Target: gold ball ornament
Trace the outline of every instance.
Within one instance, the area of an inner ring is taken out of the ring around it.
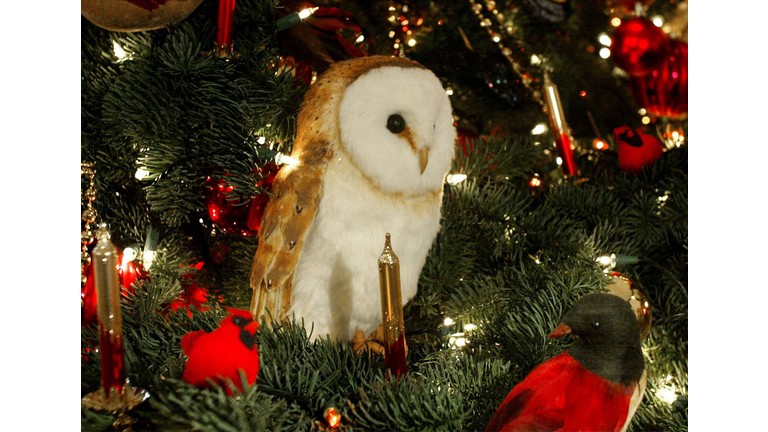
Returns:
[[[164,0],[81,0],[81,14],[92,23],[107,30],[125,32],[131,32],[153,30],[165,27],[182,21],[200,5],[203,0],[176,0],[172,1]]]
[[[623,275],[617,272],[613,272],[612,277],[613,281],[609,285],[605,287],[605,291],[628,301],[633,310],[636,314],[640,327],[641,339],[644,341],[650,332],[652,323],[652,315],[649,300],[639,285]]]

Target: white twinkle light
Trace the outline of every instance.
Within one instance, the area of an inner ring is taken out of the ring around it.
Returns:
[[[445,326],[449,326],[454,324],[455,323],[453,319],[449,317],[446,317],[443,322]]]
[[[407,43],[407,44],[411,47],[415,46],[417,42],[416,41],[415,39],[409,39]]]
[[[149,175],[149,172],[142,167],[138,168],[135,174],[135,178],[139,180],[143,180],[145,178]]]
[[[469,323],[464,326],[464,330],[467,331],[471,331],[476,329],[477,327],[476,325]]]
[[[364,35],[360,35],[356,40],[356,43],[360,43],[364,41],[365,39]]]
[[[557,165],[562,165],[562,159],[561,157],[557,157],[556,161]]]
[[[466,345],[467,341],[464,337],[460,337],[455,339],[454,344],[457,347],[462,347]]]
[[[676,388],[674,384],[670,386],[666,386],[657,391],[658,396],[664,401],[670,404],[674,403],[677,397],[676,392]]]
[[[611,49],[603,47],[599,52],[599,54],[601,58],[606,59],[610,57],[610,50]]]
[[[311,15],[317,10],[319,9],[318,7],[314,7],[312,8],[308,8],[303,10],[299,12],[299,16],[302,20],[305,19]]]
[[[113,41],[113,51],[119,62],[120,61],[127,59],[127,55],[123,48],[119,45],[117,41]]]
[[[149,270],[154,260],[155,256],[155,251],[147,250],[144,251],[143,261],[143,265],[145,270]]]
[[[452,186],[454,186],[466,180],[467,176],[466,174],[448,174],[446,177],[446,182],[450,184]]]
[[[656,16],[652,18],[652,20],[653,24],[657,27],[662,27],[663,23],[663,20],[661,16]]]
[[[544,124],[537,124],[531,131],[532,136],[533,135],[538,135],[542,134],[548,130],[547,126]]]
[[[542,61],[541,58],[534,54],[531,57],[530,61],[532,65],[536,65],[541,64]]]
[[[285,155],[281,153],[279,153],[275,156],[275,160],[276,164],[281,165],[285,164],[286,165],[293,165],[298,163],[298,160],[289,156]]]
[[[446,90],[446,94],[450,96],[454,93],[452,88],[448,87]]]
[[[137,257],[138,253],[135,249],[131,247],[127,247],[123,252],[123,256],[121,262],[121,266],[124,272],[127,268],[127,264],[132,261]]]
[[[260,145],[264,145],[266,142],[266,138],[262,136],[257,139],[257,143]]]
[[[612,41],[610,37],[607,34],[603,33],[601,34],[600,34],[598,39],[601,44],[609,47],[610,46],[611,46]]]

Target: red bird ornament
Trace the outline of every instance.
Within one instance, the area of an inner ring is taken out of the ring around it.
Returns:
[[[660,141],[654,136],[644,133],[637,129],[631,129],[625,125],[614,130],[614,136],[615,140],[618,144],[619,162],[623,171],[629,174],[635,175],[639,174],[644,166],[652,164],[662,157],[664,149]]]
[[[232,314],[221,321],[218,328],[209,334],[202,330],[188,333],[182,337],[181,344],[183,351],[189,358],[186,364],[182,379],[191,384],[201,388],[210,386],[208,379],[225,388],[228,394],[232,393],[225,381],[229,381],[242,392],[240,370],[244,372],[249,385],[253,385],[256,381],[259,369],[259,357],[256,341],[259,324],[248,311],[233,309],[227,309]]]
[[[628,421],[631,398],[644,371],[639,324],[629,304],[619,297],[609,294],[597,293],[584,296],[564,316],[561,324],[551,333],[549,339],[572,333],[575,341],[569,349],[535,368],[530,374],[509,393],[487,426],[485,431],[621,431]]]

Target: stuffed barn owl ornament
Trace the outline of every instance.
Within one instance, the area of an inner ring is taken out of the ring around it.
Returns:
[[[312,339],[330,334],[331,339],[351,340],[358,330],[369,334],[382,323],[377,262],[386,232],[390,233],[401,264],[402,301],[407,302],[416,294],[419,275],[440,225],[443,184],[454,154],[455,133],[450,102],[440,82],[433,73],[414,61],[395,57],[372,56],[335,63],[307,92],[298,117],[298,131],[291,156],[299,162],[281,169],[273,184],[273,196],[265,210],[251,273],[251,285],[254,290],[251,307],[254,316],[262,317],[268,309],[274,319],[294,316],[309,328],[313,327]]]

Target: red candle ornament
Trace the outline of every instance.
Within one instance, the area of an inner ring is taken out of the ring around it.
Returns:
[[[553,131],[557,149],[562,162],[561,167],[565,175],[576,175],[578,171],[575,161],[575,156],[571,147],[572,141],[570,131],[565,118],[564,112],[557,87],[551,80],[548,73],[544,73],[544,88],[546,108],[549,118],[551,127]]]
[[[407,353],[404,324],[401,290],[399,260],[392,249],[390,236],[387,232],[384,250],[378,260],[383,320],[383,328],[385,359],[385,364],[388,378],[390,373],[398,377],[407,373],[407,363],[406,359]]]
[[[217,37],[217,53],[219,57],[224,57],[229,58],[232,53],[232,36],[234,24],[234,20],[235,0],[219,0],[218,30]]]

